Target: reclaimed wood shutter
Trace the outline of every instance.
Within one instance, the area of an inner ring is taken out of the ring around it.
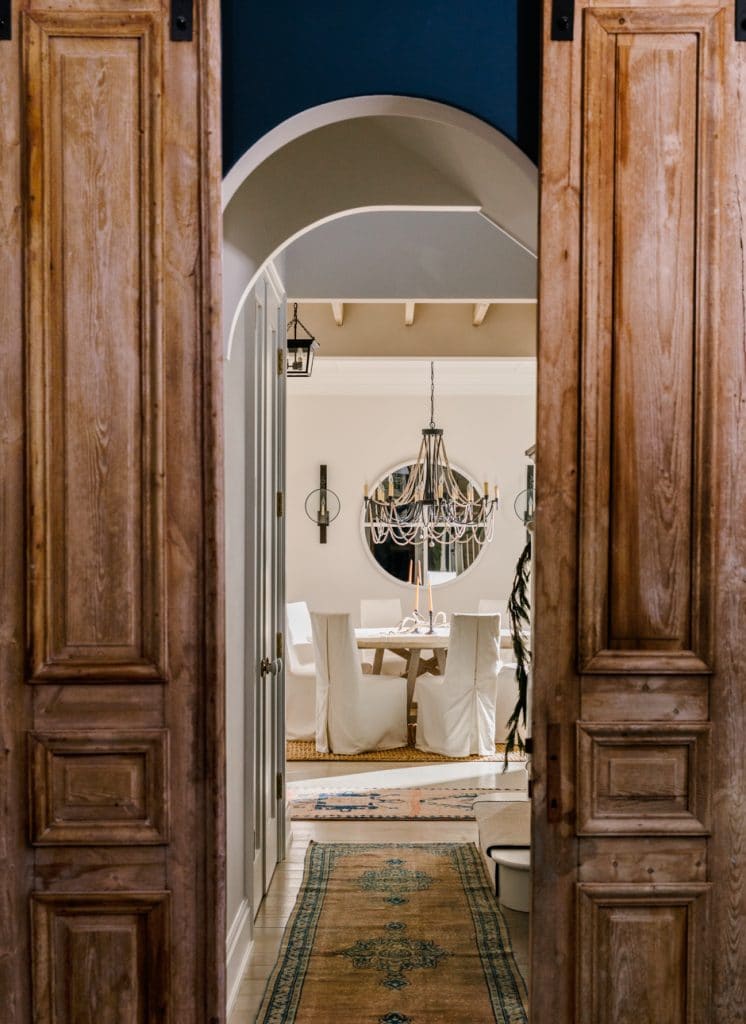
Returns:
[[[3,877],[10,882],[0,914],[0,1001],[7,1024],[88,1022],[202,1024],[223,1019],[224,931],[220,889],[222,859],[220,608],[217,469],[220,457],[218,364],[219,334],[213,311],[219,232],[217,5],[196,5],[192,40],[172,42],[169,6],[150,0],[137,5],[13,0],[12,39],[0,43],[3,149],[0,199],[2,222],[2,515],[2,743]]]
[[[537,548],[535,619],[534,891],[531,1020],[599,1024],[734,1022],[743,1020],[746,967],[746,647],[746,517],[744,513],[744,264],[746,43],[735,42],[735,5],[714,0],[687,4],[642,0],[614,6],[577,0],[572,41],[557,39],[554,4],[544,4]]]

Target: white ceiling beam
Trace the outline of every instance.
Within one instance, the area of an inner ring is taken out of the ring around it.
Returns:
[[[344,317],[344,303],[339,300],[332,300],[331,303],[333,317],[336,325],[341,327],[343,325]]]
[[[405,325],[409,326],[413,325],[415,317],[415,301],[405,301],[404,319]]]
[[[490,303],[486,302],[479,302],[474,304],[473,311],[473,317],[472,321],[473,325],[477,327],[482,325],[487,314]]]

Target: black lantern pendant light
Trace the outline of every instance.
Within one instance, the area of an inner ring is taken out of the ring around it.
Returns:
[[[293,309],[293,316],[288,324],[286,344],[287,348],[287,377],[311,377],[314,353],[320,346],[313,336],[299,319],[297,314],[298,304],[294,302]],[[307,337],[298,337],[298,330],[299,326]]]

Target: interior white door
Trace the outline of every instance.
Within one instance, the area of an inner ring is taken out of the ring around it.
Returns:
[[[247,434],[252,449],[249,456],[252,472],[248,473],[247,528],[249,534],[247,576],[255,600],[249,602],[247,630],[253,632],[254,643],[247,645],[247,678],[253,689],[253,776],[250,790],[253,796],[253,892],[256,911],[284,849],[284,681],[282,619],[284,604],[284,367],[281,359],[284,330],[284,297],[281,287],[264,275],[253,292],[253,344],[248,362],[248,413]]]

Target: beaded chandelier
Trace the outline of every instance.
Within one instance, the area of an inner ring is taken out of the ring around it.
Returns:
[[[422,430],[422,438],[416,461],[404,480],[390,476],[385,486],[383,481],[370,496],[365,484],[365,526],[369,528],[373,542],[379,545],[388,539],[401,546],[423,543],[461,543],[474,542],[479,545],[490,542],[494,532],[494,514],[499,502],[499,489],[494,487],[494,497],[490,497],[488,482],[484,484],[484,492],[480,495],[469,482],[464,489],[451,467],[444,443],[443,429],[436,426],[434,414],[435,396],[435,380],[434,363],[430,363],[430,424]]]

